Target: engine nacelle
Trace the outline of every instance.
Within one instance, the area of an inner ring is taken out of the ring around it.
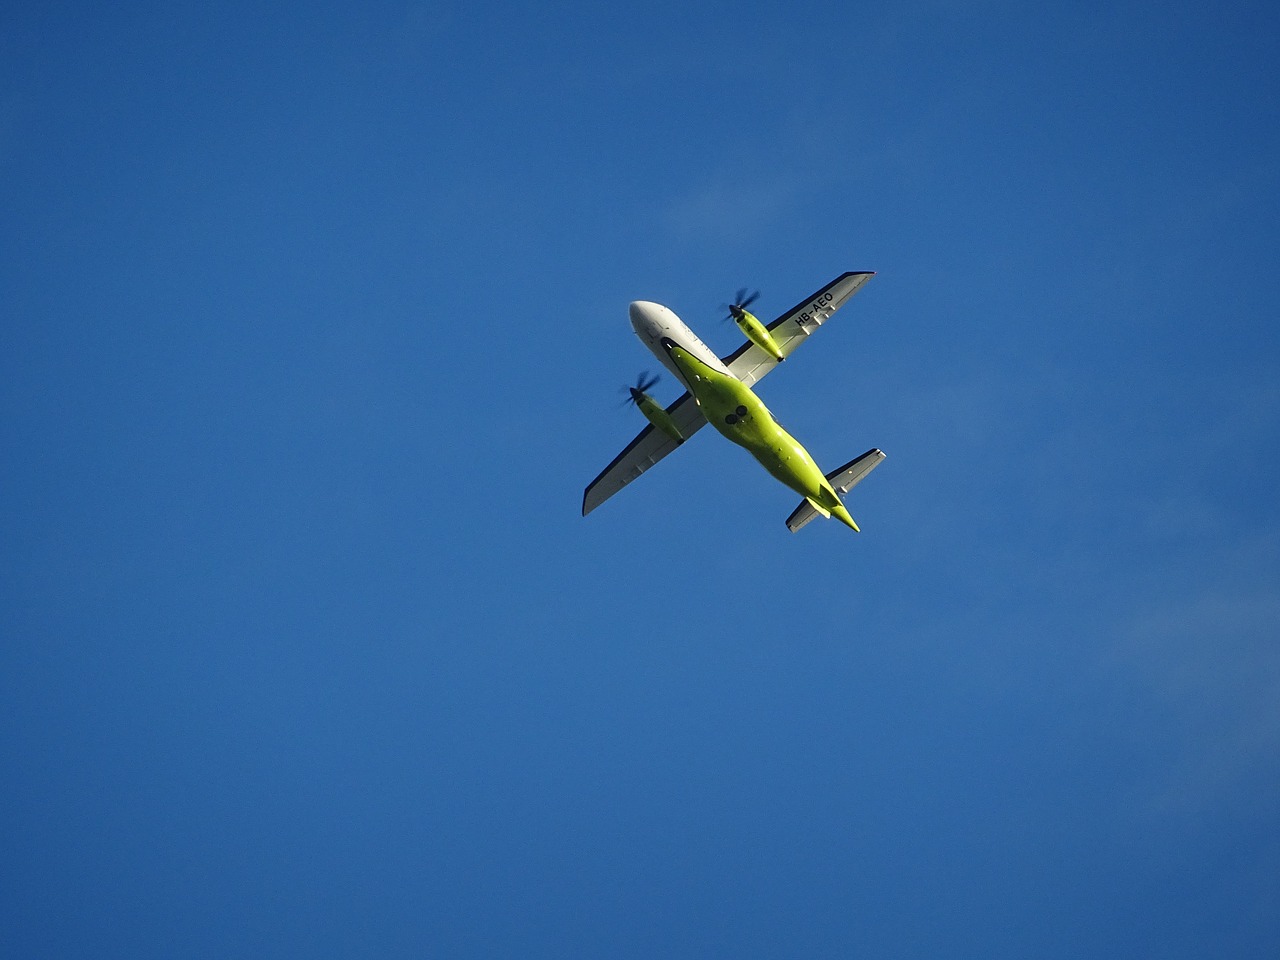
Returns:
[[[664,408],[648,395],[635,387],[630,387],[631,396],[635,403],[642,413],[653,425],[678,443],[682,443],[685,438],[679,430],[674,421]]]
[[[732,307],[731,310],[736,324],[750,341],[779,362],[783,361],[784,357],[769,331],[761,321],[748,311],[740,307]]]

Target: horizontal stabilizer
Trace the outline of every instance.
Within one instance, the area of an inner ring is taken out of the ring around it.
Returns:
[[[874,448],[825,476],[836,492],[843,496],[884,460],[886,456],[883,451]],[[819,516],[829,516],[828,512],[819,507],[806,497],[786,521],[787,527],[794,533]]]
[[[844,495],[861,481],[868,474],[886,458],[886,454],[880,450],[874,448],[825,476],[839,495]]]

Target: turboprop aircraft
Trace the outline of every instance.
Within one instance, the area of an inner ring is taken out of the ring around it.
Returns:
[[[855,531],[859,529],[840,498],[886,458],[876,447],[826,475],[803,446],[781,427],[751,388],[795,350],[874,275],[874,271],[846,272],[765,326],[746,309],[758,294],[747,297],[745,287],[728,310],[749,340],[730,355],[719,359],[669,308],[649,301],[632,301],[629,310],[632,328],[640,339],[688,391],[664,409],[645,392],[657,381],[643,376],[629,389],[635,404],[650,424],[585,488],[582,511],[584,516],[688,439],[708,421],[728,439],[748,450],[772,475],[804,498],[785,523],[793,533],[817,517],[834,517]]]

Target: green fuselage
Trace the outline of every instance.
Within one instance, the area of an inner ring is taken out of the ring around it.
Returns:
[[[808,451],[781,426],[751,389],[734,376],[718,371],[668,339],[663,341],[664,348],[680,370],[704,416],[725,437],[747,450],[779,481],[852,527],[857,529],[832,487]]]

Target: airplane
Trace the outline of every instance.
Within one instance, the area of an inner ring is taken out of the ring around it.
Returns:
[[[633,301],[628,309],[634,333],[687,390],[665,409],[645,392],[657,381],[642,374],[635,387],[630,387],[631,399],[650,423],[584,490],[582,512],[584,517],[710,422],[720,433],[752,454],[773,476],[804,498],[785,523],[794,533],[818,517],[837,519],[856,532],[860,531],[841,498],[887,457],[876,447],[825,475],[806,449],[780,426],[751,388],[791,354],[874,275],[873,271],[846,272],[765,326],[746,309],[759,293],[747,298],[745,287],[728,310],[748,341],[730,355],[719,359],[669,308],[649,301]]]

